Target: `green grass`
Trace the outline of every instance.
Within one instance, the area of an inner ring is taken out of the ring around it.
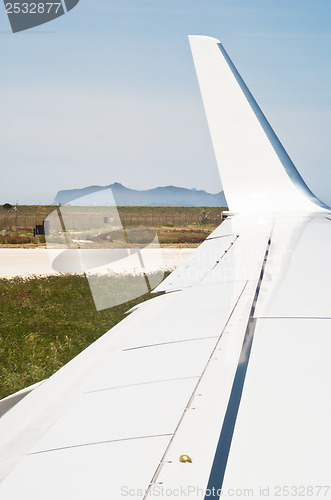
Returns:
[[[27,279],[18,278],[10,280],[0,279],[0,399],[10,394],[50,376],[84,349],[125,317],[125,312],[135,305],[152,297],[150,293],[129,302],[98,312],[95,308],[87,279],[79,274]],[[127,286],[122,281],[118,286]]]

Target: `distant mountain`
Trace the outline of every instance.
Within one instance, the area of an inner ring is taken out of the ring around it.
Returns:
[[[84,204],[90,205],[95,205],[95,193],[100,193],[97,195],[98,205],[107,205],[112,204],[109,200],[109,192],[106,192],[110,188],[117,206],[207,206],[211,207],[218,206],[227,206],[223,191],[216,194],[210,194],[203,190],[189,189],[172,186],[159,187],[152,189],[140,191],[128,188],[119,183],[115,183],[107,186],[89,186],[81,189],[63,190],[59,191],[56,196],[54,202],[56,204],[67,204],[78,198],[85,197]],[[89,196],[94,194],[93,198],[94,202],[89,203]],[[102,191],[105,191],[103,195]]]

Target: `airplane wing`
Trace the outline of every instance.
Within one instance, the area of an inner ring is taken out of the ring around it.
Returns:
[[[34,499],[147,499],[154,496],[172,498],[269,497],[331,498],[331,407],[329,393],[331,378],[331,307],[328,293],[331,280],[331,213],[309,190],[274,133],[219,41],[205,37],[191,37],[191,44],[211,134],[230,212],[227,218],[188,259],[155,290],[164,293],[132,309],[125,319],[42,384],[27,394],[0,419],[0,496],[1,500]]]

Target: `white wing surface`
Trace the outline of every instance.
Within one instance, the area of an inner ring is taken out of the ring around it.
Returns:
[[[331,379],[331,307],[328,293],[331,280],[331,216],[302,184],[300,190],[292,181],[301,178],[293,165],[289,171],[270,131],[266,134],[228,57],[217,40],[194,36],[191,41],[210,127],[230,210],[238,213],[227,218],[187,260],[155,290],[163,294],[134,308],[124,320],[9,410],[0,420],[0,500],[35,499],[148,499],[154,496],[172,498],[268,497],[297,496],[304,498],[331,498],[331,405],[329,395]],[[232,141],[231,147],[242,153],[227,150],[227,141]],[[262,155],[253,157],[260,145]],[[250,134],[248,141],[241,136]]]

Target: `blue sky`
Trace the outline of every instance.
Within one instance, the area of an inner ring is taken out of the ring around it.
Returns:
[[[82,187],[93,184],[106,185],[116,181],[132,188],[143,189],[170,184],[216,192],[222,189],[213,153],[187,39],[187,34],[206,34],[220,39],[304,178],[315,193],[331,205],[331,171],[330,164],[331,142],[331,2],[327,0],[167,0],[80,0],[78,6],[66,15],[44,26],[15,35],[10,32],[8,20],[3,7],[0,12],[0,54],[1,74],[0,97],[0,153],[2,177],[0,202],[39,203],[52,202],[57,190]]]

